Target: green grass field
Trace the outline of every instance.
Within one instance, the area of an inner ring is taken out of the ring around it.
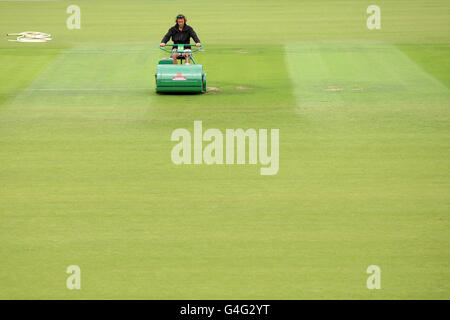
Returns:
[[[391,1],[203,0],[155,1],[136,0],[86,1],[0,1],[0,228],[0,299],[437,299],[450,299],[450,169],[450,3],[443,0]],[[174,165],[171,160],[171,132],[178,127],[192,130],[194,120],[202,120],[204,128],[280,128],[280,169],[276,176],[261,176],[256,165]],[[157,46],[178,12],[185,13],[207,50],[195,56],[207,71],[209,92],[202,95],[156,95],[154,80],[157,60],[165,55]],[[4,34],[29,30],[52,33],[54,39],[47,43],[10,43]],[[66,267],[75,264],[82,269],[82,290],[66,289]],[[81,30],[66,29],[67,6],[74,3],[81,7]],[[368,30],[366,8],[373,3],[381,7],[381,30]],[[366,289],[367,266],[374,264],[381,268],[381,290]]]

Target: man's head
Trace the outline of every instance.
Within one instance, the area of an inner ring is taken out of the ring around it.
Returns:
[[[183,27],[185,24],[187,20],[185,16],[181,14],[178,14],[176,18],[176,22],[179,27]]]

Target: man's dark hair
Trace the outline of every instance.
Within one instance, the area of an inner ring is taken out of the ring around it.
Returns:
[[[177,15],[176,19],[178,20],[179,19],[184,19],[186,22],[186,17],[182,14],[178,14],[180,15]]]

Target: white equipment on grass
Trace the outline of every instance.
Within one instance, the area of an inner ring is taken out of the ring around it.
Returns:
[[[52,40],[51,35],[46,33],[33,31],[25,31],[27,32],[15,33],[11,33],[6,35],[9,36],[17,36],[17,38],[15,39],[8,39],[8,41],[21,42],[46,42],[50,40]]]

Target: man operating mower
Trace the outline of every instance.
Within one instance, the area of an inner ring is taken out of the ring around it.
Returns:
[[[160,46],[164,47],[171,37],[174,44],[189,44],[191,37],[195,42],[197,47],[200,47],[201,45],[200,41],[192,27],[186,24],[187,20],[185,16],[180,13],[176,18],[176,22],[175,26],[171,27],[166,34],[162,40]],[[190,58],[189,54],[185,53],[178,53],[175,45],[172,51],[172,55],[173,63],[177,65],[177,59],[184,57],[188,66],[190,63]],[[185,49],[190,49],[190,46],[185,46]]]

